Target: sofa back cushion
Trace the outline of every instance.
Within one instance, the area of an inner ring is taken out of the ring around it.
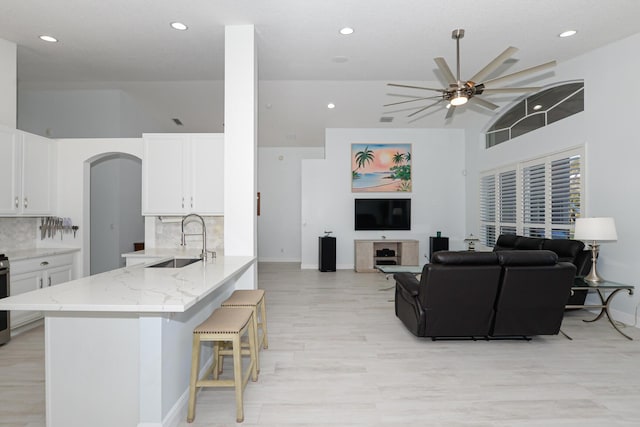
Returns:
[[[494,251],[514,249],[516,241],[519,236],[512,234],[501,234],[498,238],[494,247]]]
[[[494,265],[498,264],[498,257],[496,253],[492,252],[457,251],[438,251],[433,254],[431,261],[432,264],[453,265]]]
[[[543,242],[542,250],[543,249],[552,251],[558,255],[558,260],[561,262],[571,262],[575,264],[576,259],[584,249],[584,244],[582,241],[565,239],[548,239]]]
[[[521,236],[519,236],[515,243],[514,249],[521,250],[538,250],[542,249],[542,246],[545,239],[541,238],[536,238]]]
[[[500,265],[505,266],[546,266],[555,265],[558,261],[558,257],[554,252],[546,250],[513,250],[509,251],[501,251],[497,252],[498,261]]]
[[[564,262],[556,263],[557,255],[550,251],[540,250],[538,251],[511,251],[499,253],[499,260],[502,266],[502,278],[495,307],[496,312],[492,335],[497,336],[523,335],[528,336],[535,335],[558,334],[567,302],[575,275],[576,267],[572,264]]]
[[[446,264],[433,262],[426,265],[423,271],[418,292],[418,300],[424,312],[425,326],[424,336],[438,337],[475,336],[487,336],[493,321],[495,300],[502,270],[494,257],[492,261],[484,257],[472,257],[463,255],[459,258],[444,256],[445,260],[458,261],[463,257],[471,263],[457,263]],[[434,256],[439,255],[443,253],[438,251]]]

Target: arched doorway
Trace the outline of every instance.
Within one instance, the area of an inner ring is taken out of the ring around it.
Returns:
[[[138,242],[144,242],[144,218],[141,214],[141,160],[134,156],[123,153],[106,153],[90,160],[89,185],[89,226],[90,230],[89,255],[89,274],[95,274],[115,269],[124,266],[124,260],[120,254],[133,251],[133,243]]]

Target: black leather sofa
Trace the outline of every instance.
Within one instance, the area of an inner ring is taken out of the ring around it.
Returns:
[[[453,252],[445,251],[434,253],[431,263],[424,266],[420,282],[412,273],[396,273],[395,309],[396,315],[413,334],[420,337],[443,338],[521,338],[536,335],[553,335],[559,332],[565,306],[575,275],[575,265],[564,262],[557,263],[557,254],[546,250],[518,251],[478,252]]]
[[[577,240],[565,239],[552,239],[528,237],[511,234],[503,234],[499,236],[493,249],[496,252],[506,250],[549,250],[555,253],[558,257],[558,262],[570,262],[576,266],[576,276],[586,276],[589,272],[591,268],[591,250],[584,250],[585,246],[583,242]],[[586,289],[572,293],[567,301],[567,305],[583,305],[587,295]]]

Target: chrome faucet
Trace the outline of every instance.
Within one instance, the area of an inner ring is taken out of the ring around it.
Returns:
[[[181,229],[181,246],[186,246],[186,242],[185,238],[186,236],[197,235],[192,233],[188,234],[184,232],[184,226],[187,221],[190,217],[195,217],[199,219],[201,224],[201,232],[200,234],[202,238],[202,252],[200,258],[206,261],[208,257],[207,253],[206,240],[206,228],[205,223],[203,217],[194,213],[192,213],[187,215],[182,218]]]

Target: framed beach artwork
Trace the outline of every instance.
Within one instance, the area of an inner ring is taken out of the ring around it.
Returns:
[[[411,144],[407,143],[353,143],[351,149],[352,192],[412,192],[411,171]]]

